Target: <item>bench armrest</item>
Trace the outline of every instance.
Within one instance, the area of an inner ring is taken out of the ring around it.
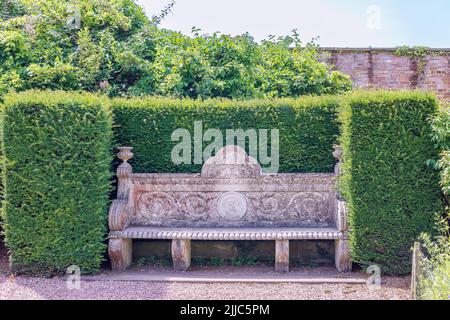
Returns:
[[[127,208],[127,201],[125,200],[114,200],[111,205],[109,212],[108,218],[109,228],[112,231],[121,231],[125,229],[128,225],[129,219],[128,221]]]
[[[346,202],[338,199],[337,202],[337,208],[336,223],[337,227],[340,232],[346,232],[348,229],[348,210]]]

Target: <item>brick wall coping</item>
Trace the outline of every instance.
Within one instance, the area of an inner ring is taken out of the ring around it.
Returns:
[[[371,52],[375,51],[384,52],[395,52],[400,48],[398,47],[365,47],[361,48],[355,47],[318,47],[318,50],[325,51],[355,52]],[[448,52],[450,55],[450,48],[429,48],[425,47],[427,51],[432,52]],[[411,49],[415,49],[412,46]]]

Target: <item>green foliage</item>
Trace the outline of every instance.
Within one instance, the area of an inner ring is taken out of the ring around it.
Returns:
[[[166,266],[171,266],[172,264],[172,259],[170,255],[168,256],[160,257],[154,256],[150,256],[140,257],[136,260],[135,265],[140,267],[145,266],[162,267]]]
[[[218,97],[233,98],[231,97],[248,98],[256,95],[255,80],[256,82],[255,70],[258,60],[258,46],[249,35],[234,37],[218,34],[200,36],[198,32],[193,39],[178,33],[173,32],[159,42],[157,46],[155,60],[152,67],[154,71],[154,88],[147,89],[144,93],[166,96],[199,98]]]
[[[440,236],[434,241],[428,236],[422,236],[424,249],[427,251],[425,257],[421,264],[422,269],[422,273],[419,278],[419,285],[418,290],[420,299],[425,300],[450,300],[450,238],[447,236]]]
[[[165,18],[168,14],[172,12],[173,8],[176,3],[176,1],[174,0],[170,0],[170,1],[162,10],[159,15],[153,15],[152,17],[152,21],[155,25],[159,25]]]
[[[230,264],[233,266],[253,266],[257,265],[263,261],[264,260],[273,260],[273,259],[265,257],[266,258],[254,256],[238,256],[236,257],[231,259]]]
[[[330,66],[320,62],[316,48],[310,43],[303,48],[296,32],[291,36],[268,39],[258,45],[249,34],[233,37],[217,33],[201,35],[197,29],[193,29],[194,37],[190,38],[173,32],[158,42],[154,64],[154,86],[142,93],[176,97],[204,98],[213,97],[240,98],[263,97],[295,97],[303,95],[313,95],[342,93],[351,89],[351,82],[348,76],[332,70]]]
[[[25,273],[29,272],[48,275],[65,272],[65,268],[73,264],[79,266],[83,274],[98,271],[105,247],[103,243],[106,230],[106,216],[110,188],[111,134],[111,116],[107,100],[85,94],[69,94],[62,92],[44,92],[30,91],[19,94],[7,95],[4,105],[2,124],[2,150],[5,164],[3,174],[3,179],[5,186],[4,216],[5,240],[11,254],[11,259],[14,272]]]
[[[199,172],[202,165],[174,165],[171,159],[171,151],[178,141],[171,141],[172,132],[179,128],[187,129],[193,137],[194,121],[202,121],[204,133],[209,128],[219,128],[225,137],[225,129],[279,129],[280,145],[280,172],[331,172],[335,163],[332,154],[333,146],[336,142],[339,131],[337,117],[338,98],[333,97],[307,97],[309,98],[242,101],[222,100],[209,100],[203,101],[186,99],[182,100],[149,98],[136,99],[114,99],[112,104],[115,122],[114,146],[127,145],[134,147],[135,157],[131,162],[136,172]],[[211,142],[204,142],[204,148]]]
[[[197,266],[249,266],[264,265],[268,263],[266,262],[271,262],[273,265],[273,257],[268,257],[246,256],[237,256],[230,259],[219,258],[215,257],[210,258],[198,257],[192,257],[192,265]]]
[[[21,14],[22,14],[22,7],[19,0],[3,0],[0,4],[0,21],[9,19]]]
[[[330,65],[318,62],[319,57],[316,47],[313,43],[308,43],[304,48],[295,29],[292,36],[281,37],[277,39],[272,37],[268,40],[263,41],[259,52],[263,59],[257,69],[258,71],[257,76],[259,85],[258,90],[263,96],[270,97],[293,97],[305,95],[330,94],[339,94],[351,90],[352,84],[348,76],[336,71],[332,71]]]
[[[429,50],[429,48],[428,47],[420,46],[408,47],[410,46],[402,46],[397,48],[394,54],[398,56],[406,56],[415,59],[423,58],[424,57],[428,54]]]
[[[213,257],[209,258],[199,257],[193,257],[192,260],[192,265],[195,266],[224,266],[226,262],[225,259],[221,258]]]
[[[442,105],[437,116],[432,119],[432,124],[433,132],[432,139],[436,144],[438,149],[441,150],[441,156],[440,160],[436,163],[436,167],[441,170],[441,184],[443,191],[446,196],[450,196],[450,103],[442,103]]]
[[[450,185],[450,107],[449,103],[443,103],[438,113],[432,120],[432,125],[433,131],[432,138],[439,150],[441,150],[441,158],[436,162],[434,162],[436,168],[440,170],[441,180],[441,187],[445,197],[446,211],[442,217],[438,216],[438,224],[440,233],[436,238],[432,238],[428,235],[422,235],[423,246],[427,254],[422,264],[423,272],[419,280],[419,291],[421,299],[430,300],[450,300],[450,211],[449,207]]]
[[[121,95],[126,93],[142,74],[149,70],[146,58],[153,55],[152,35],[157,33],[156,27],[152,26],[141,8],[131,0],[79,0],[73,3],[62,0],[18,0],[21,10],[21,15],[0,22],[0,95],[8,90],[46,89],[79,90],[107,92],[111,95]],[[11,76],[2,76],[5,74],[18,75],[18,81],[10,81]]]
[[[258,45],[249,34],[234,37],[217,33],[201,35],[196,28],[192,37],[159,28],[158,24],[172,10],[174,0],[150,20],[145,15],[143,9],[132,0],[78,0],[72,3],[65,0],[7,0],[17,4],[14,16],[0,22],[0,95],[10,90],[20,91],[34,89],[84,90],[94,92],[104,92],[114,97],[123,96],[160,95],[174,97],[208,98],[215,97],[234,98],[279,97],[339,93],[352,89],[349,77],[332,70],[330,66],[320,62],[316,49],[311,43],[302,48],[296,32],[291,36],[269,39]]]
[[[397,92],[381,91],[371,93],[363,92],[350,95],[346,100],[341,115],[343,130],[341,139],[344,151],[344,176],[341,183],[343,193],[349,204],[349,220],[351,231],[350,239],[353,261],[366,265],[379,264],[383,272],[398,274],[410,273],[411,259],[411,248],[413,243],[422,232],[433,232],[434,214],[443,212],[439,191],[437,174],[427,164],[427,160],[437,158],[437,152],[431,142],[431,128],[428,119],[437,113],[437,100],[432,94],[413,92]]]

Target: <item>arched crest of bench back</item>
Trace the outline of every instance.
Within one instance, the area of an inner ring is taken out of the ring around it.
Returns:
[[[230,179],[256,179],[262,175],[262,169],[256,159],[246,154],[245,150],[238,146],[234,145],[226,146],[219,150],[215,156],[208,159],[204,164],[202,168],[201,174],[203,178]]]

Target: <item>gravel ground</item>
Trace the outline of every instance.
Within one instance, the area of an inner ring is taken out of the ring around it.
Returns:
[[[288,283],[187,283],[165,282],[127,281],[111,281],[106,279],[99,281],[82,281],[79,289],[69,289],[64,278],[43,278],[19,276],[9,276],[1,273],[7,271],[8,264],[6,250],[0,245],[0,300],[47,299],[52,300],[75,299],[103,300],[130,299],[137,300],[160,299],[191,299],[248,300],[252,299],[287,300],[329,300],[333,299],[344,300],[405,300],[410,299],[410,277],[383,277],[381,288],[377,290],[369,290],[365,284],[310,284]],[[244,273],[252,275],[261,274],[270,274],[271,267],[262,267],[256,268],[242,267],[237,269],[224,267],[217,268],[209,267],[197,267],[192,270],[211,274],[218,273],[225,273],[234,274],[235,270],[240,274]],[[327,276],[333,273],[329,268],[316,268],[312,269],[297,269],[303,275]],[[164,268],[133,267],[130,271],[148,273],[171,270]],[[107,277],[111,275],[110,271],[104,270],[101,275]]]
[[[230,299],[247,300],[251,299],[292,300],[312,299],[317,300],[327,299],[352,300],[395,300],[399,299],[404,300],[410,298],[409,285],[409,278],[385,277],[380,289],[372,291],[368,289],[366,285],[358,284],[247,284],[213,283],[215,284],[202,283],[144,282],[108,281],[82,281],[79,289],[68,289],[65,280],[61,278],[48,279],[29,277],[0,276],[0,300],[11,299],[97,299],[103,300],[128,299],[144,300],[149,299],[215,299],[226,300]]]

